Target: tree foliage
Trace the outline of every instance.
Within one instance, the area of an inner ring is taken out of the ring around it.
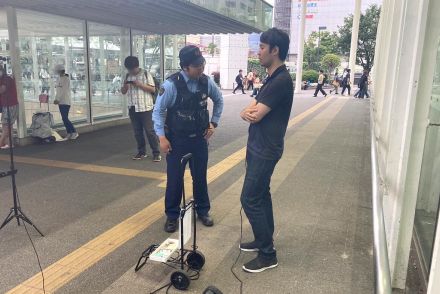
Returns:
[[[338,52],[337,43],[338,45],[338,37],[336,33],[331,33],[327,31],[323,31],[319,32],[312,32],[308,38],[305,44],[304,49],[304,69],[310,69],[319,70],[322,57],[327,54],[334,53]],[[317,47],[319,42],[319,48]]]
[[[312,83],[318,82],[317,81],[319,76],[317,71],[312,69],[313,70],[305,70],[303,73],[302,80],[304,81],[308,81]]]
[[[333,54],[327,54],[322,58],[321,62],[321,66],[325,72],[330,73],[331,73],[339,66],[341,62],[341,58],[337,55]]]
[[[331,54],[349,57],[350,51],[353,18],[353,14],[344,19],[344,24],[340,26],[338,32],[331,33],[326,31],[316,32],[312,32],[306,41],[304,47],[304,60],[303,67],[306,71],[308,69],[319,70],[322,65],[329,73],[333,70],[327,66],[329,65],[327,59],[324,63],[324,56]],[[371,5],[363,14],[361,14],[358,39],[357,63],[368,69],[372,68],[374,61],[374,53],[375,49],[377,28],[380,15],[380,7],[376,5]],[[333,69],[339,65],[338,63]]]
[[[374,63],[374,57],[376,42],[376,36],[380,13],[380,7],[376,5],[371,5],[360,18],[358,42],[357,59],[357,63],[370,70]],[[350,54],[351,38],[353,19],[353,15],[351,15],[344,19],[344,25],[339,28],[338,48],[340,54],[347,56]]]

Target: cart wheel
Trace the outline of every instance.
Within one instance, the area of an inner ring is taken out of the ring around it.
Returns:
[[[191,251],[187,256],[186,262],[188,265],[190,269],[198,271],[202,269],[205,263],[205,258],[203,254],[199,251],[197,250],[193,250],[195,251]]]
[[[176,289],[181,290],[187,290],[190,284],[190,279],[184,272],[180,271],[175,271],[177,272],[173,272],[171,276],[171,283]]]

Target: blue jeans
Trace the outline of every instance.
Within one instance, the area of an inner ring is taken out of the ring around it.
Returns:
[[[271,177],[278,160],[270,160],[264,159],[247,152],[246,159],[246,172],[241,197],[241,204],[250,222],[257,245],[259,249],[259,256],[265,258],[271,258],[276,257],[276,253],[273,242],[274,226],[274,221],[270,188]]]
[[[183,181],[181,171],[181,158],[188,153],[192,153],[193,157],[189,164],[193,182],[193,191],[196,211],[199,216],[207,216],[210,209],[210,202],[208,194],[207,180],[208,147],[206,139],[202,136],[198,136],[194,138],[173,136],[167,136],[171,144],[172,150],[166,157],[167,163],[167,183],[165,199],[165,212],[168,218],[173,219],[177,219],[180,214],[180,206],[182,198],[182,191]],[[190,200],[187,197],[186,201]]]
[[[70,108],[70,105],[61,105],[60,103],[59,107],[60,113],[65,127],[68,134],[75,133],[76,131],[72,123],[69,119],[68,117]]]

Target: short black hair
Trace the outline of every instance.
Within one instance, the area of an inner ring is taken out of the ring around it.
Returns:
[[[239,72],[242,72],[244,70],[240,69]]]
[[[325,72],[321,69],[320,68],[319,72],[323,73]]]
[[[275,46],[279,48],[279,56],[280,60],[285,61],[287,57],[290,42],[289,35],[285,32],[279,29],[274,27],[262,33],[260,37],[260,42],[262,43],[269,44],[270,48],[271,51]]]
[[[136,68],[139,67],[139,59],[135,56],[129,56],[125,58],[124,65],[126,69],[131,70]]]

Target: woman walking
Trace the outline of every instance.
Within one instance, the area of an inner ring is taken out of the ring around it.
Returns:
[[[71,98],[70,79],[69,75],[65,73],[65,69],[64,65],[59,64],[55,66],[55,72],[60,76],[56,84],[56,95],[54,103],[59,106],[59,108],[63,122],[67,132],[66,140],[73,140],[77,139],[79,135],[76,130],[72,123],[68,117],[71,105]]]

